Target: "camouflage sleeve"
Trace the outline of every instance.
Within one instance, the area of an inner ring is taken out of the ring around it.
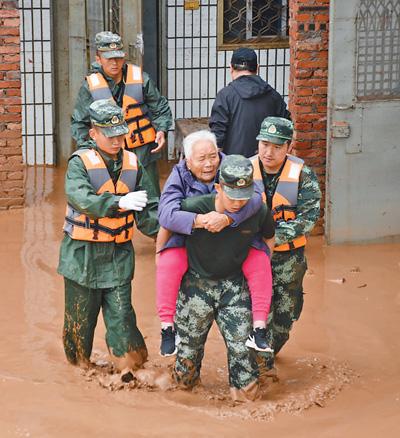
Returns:
[[[147,73],[143,72],[143,78],[144,100],[150,111],[151,115],[151,119],[154,126],[157,131],[162,131],[167,132],[172,124],[172,115],[167,99],[163,96],[162,96],[154,83]]]
[[[183,211],[187,211],[199,214],[205,214],[215,210],[215,193],[210,193],[212,194],[207,194],[203,195],[188,197],[182,201],[181,208]]]
[[[84,142],[88,139],[88,132],[90,128],[89,106],[93,101],[93,99],[88,88],[86,80],[85,80],[80,88],[73,112],[71,118],[71,133],[73,138],[76,142],[78,147]]]
[[[261,234],[264,239],[271,239],[275,234],[275,225],[271,211],[265,203],[263,206],[264,213],[262,216],[263,220],[261,226]]]
[[[311,169],[304,165],[300,178],[296,218],[292,221],[286,222],[283,221],[276,223],[275,232],[276,246],[292,241],[295,238],[310,232],[319,218],[321,193],[316,175]]]
[[[134,191],[147,190],[148,202],[145,208],[140,212],[134,212],[135,220],[137,228],[144,234],[151,237],[157,234],[159,229],[158,218],[157,213],[158,209],[159,199],[155,191],[154,186],[144,167],[143,167],[139,161],[138,168],[137,183]]]

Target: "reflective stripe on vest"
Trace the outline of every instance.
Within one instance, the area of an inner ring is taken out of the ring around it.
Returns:
[[[142,71],[140,67],[134,65],[128,64],[125,85],[122,108],[124,113],[124,117],[128,125],[129,131],[126,137],[126,144],[128,149],[130,149],[154,142],[156,134],[155,130],[148,115],[148,108],[144,102],[143,91],[143,80]],[[101,73],[94,73],[86,77],[93,100],[106,99],[114,100],[106,80]]]
[[[134,218],[132,211],[120,210],[116,212],[116,217],[107,217],[96,219],[91,219],[86,215],[74,209],[71,205],[67,205],[65,221],[63,229],[72,239],[97,242],[112,242],[121,243],[126,242],[132,239],[133,232]],[[137,159],[134,153],[124,150],[122,168],[119,178],[115,186],[110,176],[107,168],[100,154],[93,149],[80,149],[73,153],[71,157],[78,156],[82,159],[89,176],[90,182],[97,194],[108,192],[121,195],[134,191],[136,186],[137,172]]]
[[[286,162],[279,177],[278,183],[272,199],[272,213],[275,222],[282,221],[287,222],[296,218],[296,212],[299,180],[304,161],[297,157],[288,154]],[[284,251],[305,246],[306,242],[306,237],[302,235],[285,244],[274,247],[274,251]],[[258,180],[262,182],[262,174],[258,155],[251,160],[254,168],[254,180]],[[263,199],[266,203],[266,197],[265,192],[262,193]]]

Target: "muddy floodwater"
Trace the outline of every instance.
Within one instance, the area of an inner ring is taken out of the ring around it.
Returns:
[[[146,339],[149,351],[149,363],[131,384],[122,386],[109,371],[104,336],[104,325],[100,315],[95,337],[93,359],[98,364],[92,371],[83,371],[68,364],[65,359],[61,340],[64,300],[62,279],[56,272],[64,211],[63,170],[29,169],[27,176],[27,205],[25,209],[0,212],[0,279],[1,295],[0,320],[0,437],[327,437],[400,437],[400,244],[343,246],[327,247],[321,238],[311,238],[308,247],[309,268],[305,280],[305,304],[301,320],[296,323],[289,342],[277,359],[279,381],[268,380],[261,402],[235,406],[229,400],[225,347],[218,331],[213,328],[208,339],[202,373],[202,386],[194,392],[165,391],[161,376],[172,362],[159,356],[159,322],[155,312],[154,241],[135,233],[136,271],[133,286],[133,299],[139,325]]]

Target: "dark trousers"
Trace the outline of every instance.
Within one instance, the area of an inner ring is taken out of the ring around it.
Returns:
[[[65,353],[69,362],[76,364],[89,362],[92,349],[94,334],[98,316],[101,308],[106,328],[106,341],[110,354],[116,358],[122,358],[130,356],[128,361],[122,360],[122,368],[126,365],[130,367],[140,366],[147,359],[147,351],[143,337],[136,324],[136,316],[131,303],[131,284],[105,289],[93,289],[82,286],[64,277],[65,285],[65,306],[63,340]]]

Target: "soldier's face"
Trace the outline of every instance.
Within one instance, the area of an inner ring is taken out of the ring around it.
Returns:
[[[240,210],[247,204],[248,200],[239,200],[230,198],[223,189],[221,185],[216,183],[215,187],[222,206],[224,210],[229,212],[232,213],[236,213]]]
[[[199,140],[192,147],[192,152],[190,157],[186,159],[187,166],[196,179],[202,182],[208,183],[214,181],[219,164],[219,156],[214,144],[206,140]]]
[[[96,61],[101,65],[103,70],[105,74],[113,79],[119,78],[122,74],[122,70],[125,60],[125,58],[105,58],[101,55],[97,55],[96,57]]]
[[[95,141],[97,145],[101,150],[109,155],[114,158],[116,158],[119,151],[120,151],[124,144],[125,135],[122,135],[113,137],[109,137],[105,136],[101,129],[97,128],[91,128],[89,131],[90,137]]]
[[[286,142],[281,145],[266,141],[259,141],[258,148],[258,154],[263,166],[267,173],[277,173],[285,160],[286,154],[290,153],[292,146]]]

